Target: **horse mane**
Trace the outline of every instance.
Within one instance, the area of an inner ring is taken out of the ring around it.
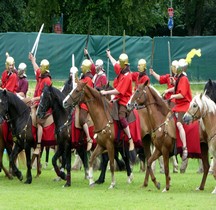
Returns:
[[[166,116],[170,110],[166,103],[165,102],[162,98],[158,90],[153,87],[154,86],[148,85],[150,86],[146,86],[148,87],[150,92],[156,103],[156,105],[163,115]]]
[[[206,91],[206,95],[208,95],[216,104],[216,82],[215,82],[210,79],[209,79],[207,83],[206,83],[204,87],[204,91]]]
[[[201,110],[203,110],[204,114],[207,113],[211,113],[215,114],[216,112],[216,105],[214,101],[209,98],[206,94],[201,94],[203,93],[196,95],[192,100],[190,104],[192,105],[195,101],[200,109]]]

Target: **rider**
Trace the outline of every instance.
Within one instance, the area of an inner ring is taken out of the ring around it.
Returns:
[[[130,67],[128,62],[128,58],[127,54],[123,53],[119,56],[119,63],[112,57],[110,52],[111,51],[107,50],[107,55],[111,62],[114,67],[115,73],[118,75],[115,79],[113,84],[114,88],[113,90],[106,90],[108,91],[102,90],[101,93],[102,95],[113,94],[111,95],[116,95],[115,97],[118,101],[119,120],[121,125],[129,140],[129,151],[135,150],[134,149],[134,143],[132,138],[131,135],[128,123],[126,118],[128,113],[126,106],[132,94],[132,80],[130,71]]]
[[[45,84],[50,86],[52,83],[52,82],[49,69],[49,61],[45,59],[42,60],[39,67],[36,62],[36,58],[30,53],[29,54],[29,59],[31,60],[34,70],[34,72],[36,76],[36,81],[37,81],[35,89],[34,96],[31,100],[32,107],[31,105],[32,117],[34,123],[35,121],[35,127],[37,127],[37,146],[35,150],[34,149],[34,154],[36,155],[40,154],[41,150],[41,141],[43,132],[43,128],[42,125],[38,121],[36,117],[36,110],[39,103],[42,92],[45,85]]]
[[[89,151],[91,149],[93,141],[90,136],[89,131],[88,125],[86,119],[87,121],[88,109],[88,108],[86,104],[85,103],[81,103],[79,106],[80,110],[79,115],[80,126],[81,125],[86,135],[87,141],[87,151]],[[93,88],[93,84],[92,80],[93,76],[91,72],[91,68],[92,64],[90,60],[88,59],[84,59],[82,63],[81,68],[82,73],[80,81],[83,82],[88,83],[86,84]]]
[[[147,80],[149,85],[150,84],[150,80],[147,74],[146,73],[146,60],[144,59],[140,59],[138,62],[138,67],[137,65],[138,71],[139,72],[133,72],[131,73],[132,77],[132,81],[136,82],[135,83],[135,90],[136,90],[139,84],[144,84]]]
[[[18,67],[18,84],[17,95],[21,98],[25,98],[28,90],[28,86],[29,86],[26,73],[26,69],[27,67],[25,63],[20,63]]]
[[[170,99],[175,99],[175,105],[172,109],[172,111],[176,114],[177,118],[177,123],[176,123],[183,146],[182,149],[183,149],[182,156],[182,160],[185,161],[187,160],[188,152],[186,142],[186,137],[185,130],[184,130],[182,118],[184,114],[188,109],[189,108],[190,102],[192,99],[192,95],[189,81],[187,77],[186,71],[188,66],[186,59],[181,59],[178,61],[177,74],[177,79],[175,83],[175,87],[173,88],[174,92],[170,97]]]
[[[1,88],[5,89],[11,92],[16,93],[18,86],[18,79],[17,72],[15,68],[15,62],[13,57],[9,56],[7,56],[5,66],[6,64],[6,69],[3,71],[1,79]]]

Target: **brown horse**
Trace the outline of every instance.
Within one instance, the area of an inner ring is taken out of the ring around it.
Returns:
[[[216,104],[209,97],[204,94],[199,94],[194,97],[190,104],[190,106],[188,110],[185,114],[183,118],[184,121],[188,123],[192,122],[196,120],[201,119],[205,127],[206,132],[208,136],[208,140],[206,142],[208,145],[209,152],[213,155],[214,158],[216,158]],[[215,179],[216,179],[216,163],[214,166],[214,170],[213,174]],[[216,195],[216,186],[212,193]],[[204,169],[204,174],[206,169],[208,172],[209,167],[205,168]],[[205,165],[209,166],[209,163],[205,164],[204,167],[206,167]],[[208,158],[208,154],[207,152],[207,156]]]
[[[89,169],[89,184],[92,185],[94,184],[93,177],[93,169],[92,165],[96,157],[107,149],[110,162],[110,167],[112,180],[109,188],[111,189],[115,186],[114,167],[114,157],[115,137],[114,122],[111,116],[111,103],[96,90],[90,87],[84,83],[80,82],[74,90],[64,99],[63,104],[65,108],[71,105],[75,106],[81,102],[84,102],[88,105],[89,113],[94,123],[97,143],[97,145],[90,159],[89,164],[90,168]],[[150,156],[150,142],[152,141],[147,139],[150,137],[148,134],[149,129],[146,127],[144,131],[144,126],[140,126],[142,127],[142,137],[146,135],[146,144],[149,144],[149,152],[144,152]],[[155,185],[159,188],[160,184],[156,182],[156,181],[152,175],[152,177],[155,181]],[[146,123],[140,120],[141,125]],[[150,170],[150,176],[154,173]],[[127,177],[130,178],[130,175]]]
[[[170,186],[169,161],[169,157],[174,154],[174,150],[176,139],[176,128],[173,116],[165,100],[163,100],[158,91],[151,86],[146,86],[146,84],[140,85],[131,98],[128,104],[128,107],[133,107],[145,106],[147,110],[148,114],[148,118],[147,122],[150,124],[151,130],[152,141],[155,146],[155,150],[151,157],[148,160],[148,170],[152,163],[152,162],[162,155],[164,160],[164,164],[166,181],[166,187],[162,192],[169,190]],[[208,152],[206,144],[201,144],[202,157],[204,168],[204,173],[202,181],[199,188],[199,189],[203,191],[208,171],[208,166],[206,157]],[[200,131],[200,139],[205,139],[206,135],[204,131],[202,130],[200,125],[199,133]]]

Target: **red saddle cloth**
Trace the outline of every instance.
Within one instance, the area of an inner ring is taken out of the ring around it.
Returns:
[[[188,125],[187,124],[183,124],[184,130],[185,128],[186,136],[186,141],[188,152],[188,158],[201,158],[200,140],[199,127],[199,122],[197,121],[194,122]],[[182,157],[182,142],[180,138],[178,129],[176,126],[176,135],[177,143],[176,141],[177,149],[177,153],[181,155]]]
[[[133,110],[136,120],[130,123],[129,122],[130,133],[131,131],[131,136],[133,140],[134,144],[136,148],[142,148],[141,130],[140,125],[140,119],[137,110]],[[122,140],[124,139],[127,143],[128,142],[128,138],[124,131],[122,130],[120,130],[120,135],[117,133],[119,132],[119,128],[117,122],[117,121],[114,122],[115,136],[115,141]],[[119,135],[119,137],[117,136]]]
[[[87,149],[87,139],[85,133],[82,129],[78,128],[75,127],[75,110],[72,114],[71,132],[71,138],[72,144],[72,148],[77,149],[84,146],[85,149]],[[90,126],[89,128],[89,132],[90,136],[93,141],[92,147],[92,151],[96,146],[96,144],[97,144],[95,139],[94,138],[94,126]],[[81,135],[83,135],[83,139],[82,137]]]
[[[13,132],[9,131],[8,123],[5,121],[0,125],[2,126],[2,130],[3,136],[4,141],[12,147],[13,143],[12,133]]]
[[[55,132],[55,126],[54,121],[52,124],[43,128],[43,133],[41,142],[42,146],[52,146],[56,145]],[[32,133],[34,137],[36,143],[36,134],[37,128],[34,126],[32,126]]]

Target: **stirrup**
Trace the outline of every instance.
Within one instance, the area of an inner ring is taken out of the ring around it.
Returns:
[[[134,148],[134,143],[132,138],[129,138],[128,143],[129,141],[129,151],[133,151],[135,147]]]
[[[87,147],[86,151],[90,151],[92,147],[93,141],[90,137],[87,141]]]

